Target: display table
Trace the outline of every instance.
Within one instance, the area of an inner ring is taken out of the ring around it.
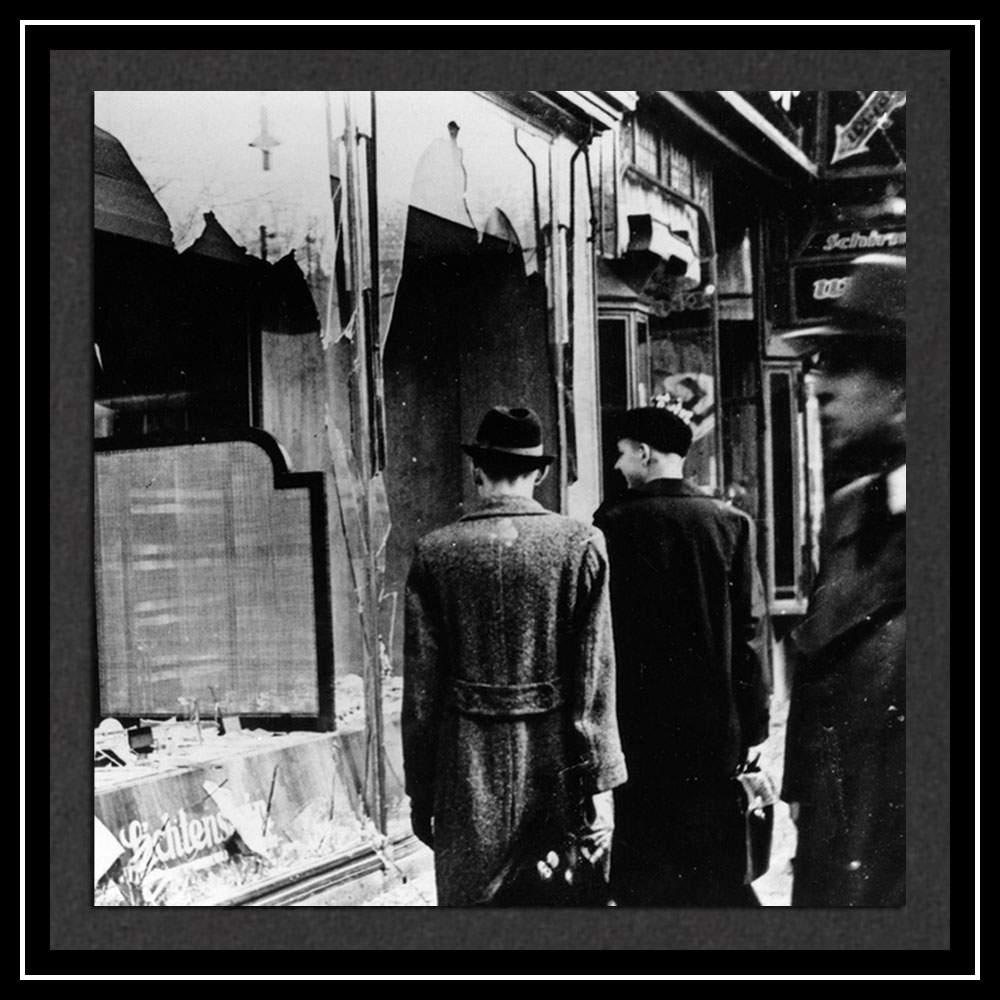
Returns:
[[[95,767],[95,816],[124,847],[123,857],[172,891],[162,891],[160,902],[197,903],[198,897],[181,899],[179,888],[191,882],[190,873],[217,868],[240,869],[240,878],[306,857],[338,852],[364,840],[357,804],[357,788],[347,788],[338,762],[343,752],[339,735],[332,733],[273,733],[253,730],[218,736],[178,725],[182,738],[125,767]],[[95,858],[95,880],[114,859]],[[212,891],[225,891],[226,885],[214,885]]]

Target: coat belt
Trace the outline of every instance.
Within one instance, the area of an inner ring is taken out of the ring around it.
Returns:
[[[495,717],[517,717],[547,713],[561,706],[564,700],[562,685],[559,679],[525,684],[495,685],[470,682],[455,678],[452,682],[452,704],[460,713],[472,716]]]

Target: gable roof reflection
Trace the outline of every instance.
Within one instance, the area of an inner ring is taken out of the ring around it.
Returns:
[[[94,224],[97,229],[173,249],[172,232],[168,218],[140,172],[119,140],[110,133],[94,125]]]
[[[203,213],[204,225],[202,232],[192,244],[184,251],[184,255],[195,254],[233,263],[249,263],[249,259],[244,248],[236,243],[211,210]]]

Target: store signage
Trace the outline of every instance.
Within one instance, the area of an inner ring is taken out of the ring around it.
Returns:
[[[835,299],[841,297],[846,290],[849,279],[846,277],[839,277],[835,278],[820,278],[812,282],[812,296],[814,300]]]
[[[906,233],[903,228],[869,227],[842,228],[834,230],[824,229],[812,233],[800,256],[807,257],[835,256],[842,253],[853,254],[874,250],[906,250]]]
[[[906,245],[906,231],[881,232],[875,228],[866,233],[856,230],[849,233],[831,232],[823,242],[821,249],[826,253],[857,250],[902,247]]]
[[[676,313],[691,311],[703,311],[711,308],[713,296],[701,288],[686,292],[678,292],[668,299],[653,299],[650,303],[651,310],[655,315],[663,317]]]
[[[868,142],[877,129],[885,124],[894,110],[906,102],[906,91],[876,91],[871,93],[846,125],[835,125],[836,142],[834,151],[830,161],[831,165],[845,159],[868,151]]]
[[[834,302],[844,294],[849,284],[849,261],[835,263],[810,265],[801,265],[793,268],[793,290],[796,321],[810,320],[828,316]]]
[[[162,773],[95,788],[95,816],[135,858],[148,859],[148,865],[165,869],[210,866],[227,862],[226,841],[238,830],[246,845],[261,853],[266,834],[284,841],[316,842],[329,827],[333,789],[342,783],[335,778],[334,734],[295,734],[271,739],[286,745],[264,752],[255,749],[229,756],[184,763]]]
[[[223,814],[216,812],[206,812],[200,815],[189,813],[182,807],[175,812],[164,813],[162,823],[153,829],[149,820],[132,819],[118,830],[118,841],[138,855],[151,850],[161,864],[168,866],[187,863],[197,856],[223,849],[225,842],[237,827]],[[260,823],[263,819],[266,806],[264,801],[256,800],[248,805]]]

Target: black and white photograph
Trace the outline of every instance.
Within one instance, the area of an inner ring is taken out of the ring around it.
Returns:
[[[914,807],[914,691],[907,636],[907,392],[915,356],[907,262],[908,118],[915,96],[898,74],[858,73],[857,88],[752,89],[486,90],[421,86],[310,90],[261,73],[263,89],[109,84],[89,92],[91,122],[73,148],[89,152],[89,313],[78,316],[86,342],[89,556],[90,703],[76,710],[92,752],[93,851],[81,850],[94,917],[143,919],[308,908],[315,921],[376,909],[446,910],[586,914],[612,925],[667,911],[680,926],[714,912],[751,924],[773,920],[772,911],[836,911],[879,922],[903,917],[914,902]]]

